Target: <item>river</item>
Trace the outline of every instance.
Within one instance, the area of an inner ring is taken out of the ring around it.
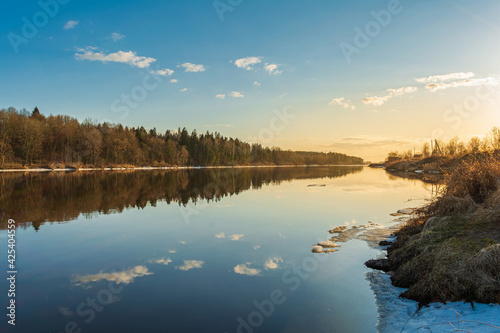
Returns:
[[[0,247],[7,252],[7,218],[16,220],[16,327],[9,327],[8,332],[246,332],[376,332],[377,309],[373,293],[365,276],[369,270],[362,263],[381,253],[363,241],[354,239],[343,244],[337,253],[311,254],[311,244],[331,238],[328,232],[332,227],[375,224],[388,227],[394,223],[390,214],[401,208],[418,206],[431,196],[432,185],[421,181],[394,177],[382,170],[356,166],[333,167],[258,168],[190,170],[114,171],[2,174],[0,200],[1,216]],[[1,289],[7,291],[8,285],[3,281]]]

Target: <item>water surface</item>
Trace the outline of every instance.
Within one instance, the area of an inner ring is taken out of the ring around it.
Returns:
[[[375,332],[377,313],[373,294],[364,275],[367,271],[362,262],[378,254],[363,241],[355,240],[345,243],[339,252],[328,254],[311,254],[311,244],[329,238],[328,230],[338,225],[362,225],[370,221],[387,226],[392,222],[389,214],[400,208],[414,206],[430,196],[431,185],[419,181],[392,177],[382,170],[348,166],[338,167],[221,169],[201,170],[67,173],[0,175],[2,184],[0,200],[3,228],[7,218],[14,218],[19,226],[17,233],[18,266],[17,325],[8,332],[65,332],[65,327],[86,332]],[[6,247],[6,230],[1,230],[0,246]]]

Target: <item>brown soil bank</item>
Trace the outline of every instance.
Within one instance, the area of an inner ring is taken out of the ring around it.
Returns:
[[[409,288],[401,295],[424,304],[432,302],[465,301],[487,303],[500,303],[500,157],[496,154],[487,156],[483,154],[477,157],[470,156],[463,160],[446,177],[446,187],[441,195],[429,205],[419,210],[416,217],[411,220],[396,233],[397,238],[393,245],[388,248],[388,270],[392,271],[392,283],[398,287]]]

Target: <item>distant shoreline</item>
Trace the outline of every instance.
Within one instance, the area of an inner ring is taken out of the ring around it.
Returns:
[[[114,167],[92,168],[58,168],[54,169],[48,168],[16,169],[0,169],[0,173],[21,172],[65,172],[88,171],[124,171],[131,170],[129,171],[142,170],[183,170],[206,169],[225,169],[248,168],[270,168],[310,167],[348,167],[357,166],[364,167],[364,164],[345,164],[323,165],[311,164],[313,165],[249,165],[227,166],[204,166],[160,167]]]

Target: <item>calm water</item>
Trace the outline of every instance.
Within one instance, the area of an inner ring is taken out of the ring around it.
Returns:
[[[354,240],[344,244],[339,252],[328,254],[311,254],[312,243],[329,238],[328,230],[335,226],[367,224],[368,220],[387,226],[391,221],[389,214],[400,208],[417,205],[430,195],[431,186],[420,181],[391,177],[382,170],[357,167],[317,167],[313,168],[260,168],[217,170],[64,173],[17,175],[0,175],[2,228],[0,232],[0,247],[7,252],[6,218],[15,218],[17,223],[17,324],[14,330],[4,319],[0,325],[2,332],[192,332],[375,332],[377,314],[373,294],[364,276],[367,271],[362,262],[378,254],[363,241]],[[2,280],[1,289],[8,290],[7,285]],[[7,272],[6,259],[1,267]]]

